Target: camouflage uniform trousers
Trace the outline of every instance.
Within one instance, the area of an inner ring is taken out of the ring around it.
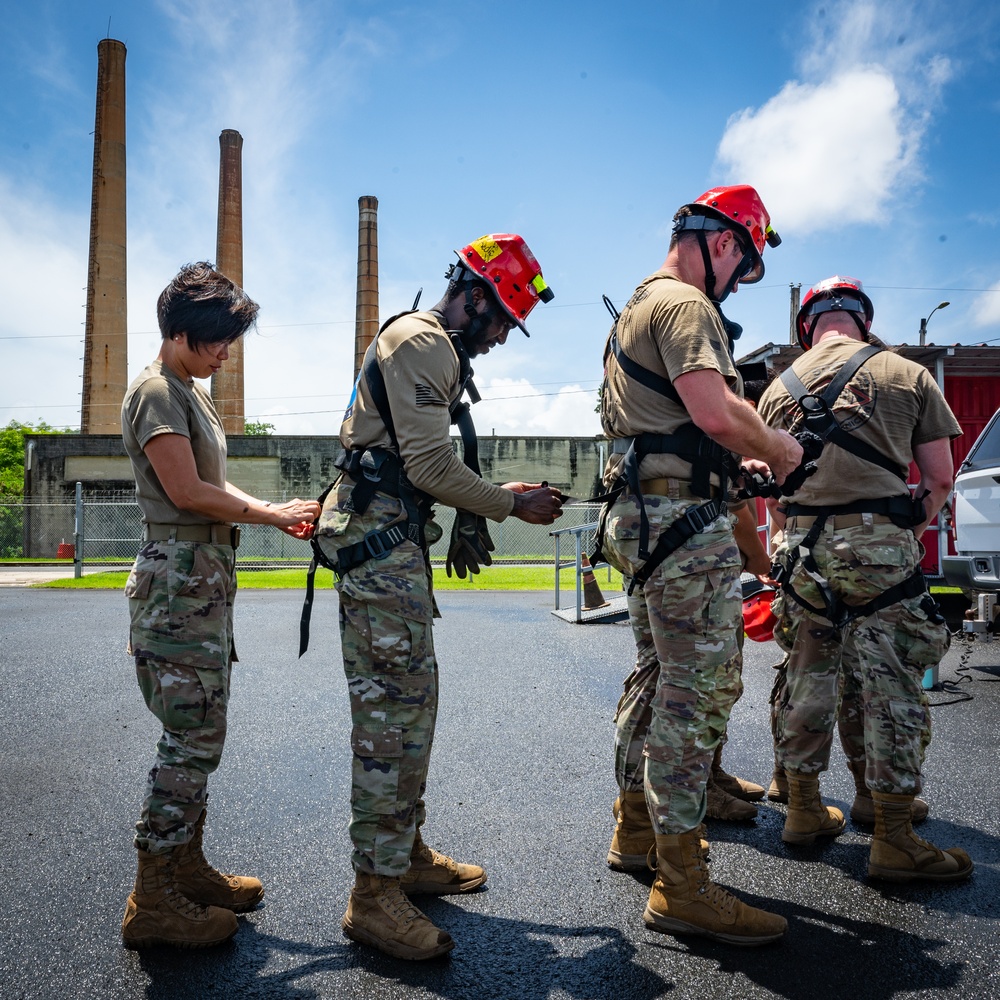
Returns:
[[[147,706],[164,728],[156,748],[156,760],[149,773],[140,818],[136,825],[135,846],[152,854],[164,853],[189,841],[207,799],[207,779],[220,763],[226,732],[232,661],[236,659],[233,643],[233,602],[236,592],[235,553],[231,547],[189,542],[150,541],[141,548],[126,585],[131,617],[129,652],[134,655],[139,686]]]
[[[408,871],[415,835],[426,819],[424,797],[438,704],[438,670],[433,644],[432,621],[436,614],[430,569],[425,550],[407,540],[378,560],[371,559],[350,570],[337,583],[342,651],[352,718],[352,778],[350,835],[353,845],[352,864],[357,871],[397,877]],[[326,554],[334,559],[339,548],[400,519],[402,506],[396,498],[375,494],[362,516],[346,509],[353,487],[343,481],[330,493],[319,521],[318,538]]]
[[[777,705],[776,749],[779,761],[787,771],[814,774],[828,769],[833,728],[838,718],[845,663],[852,686],[859,687],[867,788],[884,793],[915,794],[920,792],[922,763],[931,733],[930,711],[922,683],[925,670],[938,663],[948,648],[950,637],[945,625],[929,618],[924,596],[908,598],[851,623],[840,633],[825,618],[801,607],[789,597],[781,594],[774,604],[779,620],[774,637],[788,655],[787,686]],[[877,523],[840,528],[826,526],[812,551],[820,574],[843,603],[856,606],[867,603],[915,572],[924,550],[912,532],[879,519]],[[824,606],[818,586],[798,561],[790,585],[806,601],[815,607]],[[789,519],[783,544],[777,554],[780,561],[805,538],[806,528]]]
[[[737,638],[741,621],[740,558],[728,516],[722,516],[663,561],[643,587],[627,599],[637,650],[636,667],[626,680],[616,714],[615,775],[623,791],[644,791],[657,832],[672,835],[694,829],[705,819],[706,786],[715,749],[724,736],[731,709],[742,691],[740,646]],[[634,497],[626,495],[608,511],[604,548],[609,561],[626,577],[626,587],[644,561],[638,557],[639,509]],[[694,505],[692,501],[647,495],[645,502],[650,524],[650,550],[661,531]]]
[[[837,718],[837,729],[841,745],[852,771],[857,764],[864,768],[866,758],[865,747],[861,673],[853,638],[849,636],[845,639],[842,650],[840,702]],[[770,697],[770,716],[772,736],[776,747],[778,738],[779,707],[787,701],[787,678],[788,654],[774,668],[776,673]]]

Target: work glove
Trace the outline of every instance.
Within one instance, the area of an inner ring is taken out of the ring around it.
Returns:
[[[492,565],[492,558],[490,554],[495,548],[488,532],[485,518],[464,510],[456,509],[449,548],[446,561],[446,573],[450,578],[453,566],[457,576],[463,580],[468,572],[470,576],[479,573],[482,565]]]

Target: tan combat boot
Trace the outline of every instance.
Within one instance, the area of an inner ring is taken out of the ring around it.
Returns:
[[[757,807],[751,802],[735,796],[721,786],[716,782],[714,773],[710,773],[706,787],[706,817],[710,819],[729,821],[746,821],[755,819],[757,815]],[[762,796],[764,791],[761,787]]]
[[[788,809],[781,839],[786,843],[800,845],[812,845],[818,836],[835,837],[844,831],[846,824],[843,814],[838,808],[823,806],[820,796],[818,775],[809,775],[786,771],[789,794]]]
[[[656,835],[657,873],[644,914],[644,921],[651,929],[666,933],[699,935],[732,944],[747,946],[763,945],[780,939],[787,931],[787,921],[783,917],[745,904],[735,896],[711,881],[699,831],[695,830],[675,835]]]
[[[788,784],[786,775],[784,769],[780,763],[775,759],[772,779],[767,791],[767,796],[770,801],[781,803],[788,803]]]
[[[203,948],[220,944],[230,939],[238,929],[237,919],[230,910],[195,903],[182,894],[176,883],[174,870],[176,850],[165,854],[155,855],[138,850],[138,871],[133,892],[129,895],[122,927],[123,942],[129,948],[142,948],[157,945],[170,945],[182,948]]]
[[[621,871],[642,871],[647,869],[647,858],[655,846],[654,831],[643,791],[620,792],[612,807],[616,824],[606,862],[613,869]]]
[[[472,891],[487,881],[487,874],[483,868],[476,865],[459,863],[424,844],[418,829],[411,854],[409,871],[399,879],[402,890],[408,894],[448,895]]]
[[[710,782],[714,782],[722,791],[735,798],[750,802],[760,801],[765,795],[765,790],[762,786],[730,774],[723,770],[721,765],[722,751],[722,744],[720,743],[715,752],[711,769]]]
[[[368,945],[394,957],[414,961],[431,959],[445,954],[453,949],[454,941],[448,933],[440,929],[409,900],[401,888],[399,879],[358,872],[342,922],[342,928],[346,936],[360,943]]]
[[[951,882],[966,879],[973,871],[973,862],[961,847],[942,850],[915,835],[912,830],[911,811],[914,796],[873,792],[875,819],[875,831],[872,839],[868,870],[870,876],[896,882],[925,881]]]
[[[875,821],[875,810],[871,792],[867,787],[865,779],[866,764],[862,761],[854,761],[848,760],[848,767],[853,776],[856,790],[855,798],[850,811],[850,817],[853,822],[860,825],[873,825]],[[926,819],[929,813],[929,807],[926,801],[919,798],[914,798],[912,809],[911,822],[915,824],[922,822]]]
[[[203,854],[203,837],[206,814],[203,810],[196,824],[193,837],[188,843],[176,849],[175,879],[179,891],[189,899],[199,904],[221,907],[240,913],[253,909],[264,897],[264,889],[259,879],[220,873],[208,863]]]

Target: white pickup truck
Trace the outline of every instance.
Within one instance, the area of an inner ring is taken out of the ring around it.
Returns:
[[[997,596],[1000,591],[1000,410],[998,410],[978,437],[958,471],[953,508],[956,555],[943,557],[942,570],[948,584],[959,587],[978,604],[976,622],[966,622],[966,631],[991,633],[995,630]]]

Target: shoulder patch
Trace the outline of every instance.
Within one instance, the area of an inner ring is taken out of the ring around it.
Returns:
[[[439,405],[444,406],[448,405],[447,401],[442,399],[429,387],[421,383],[415,383],[415,402],[418,407]]]

